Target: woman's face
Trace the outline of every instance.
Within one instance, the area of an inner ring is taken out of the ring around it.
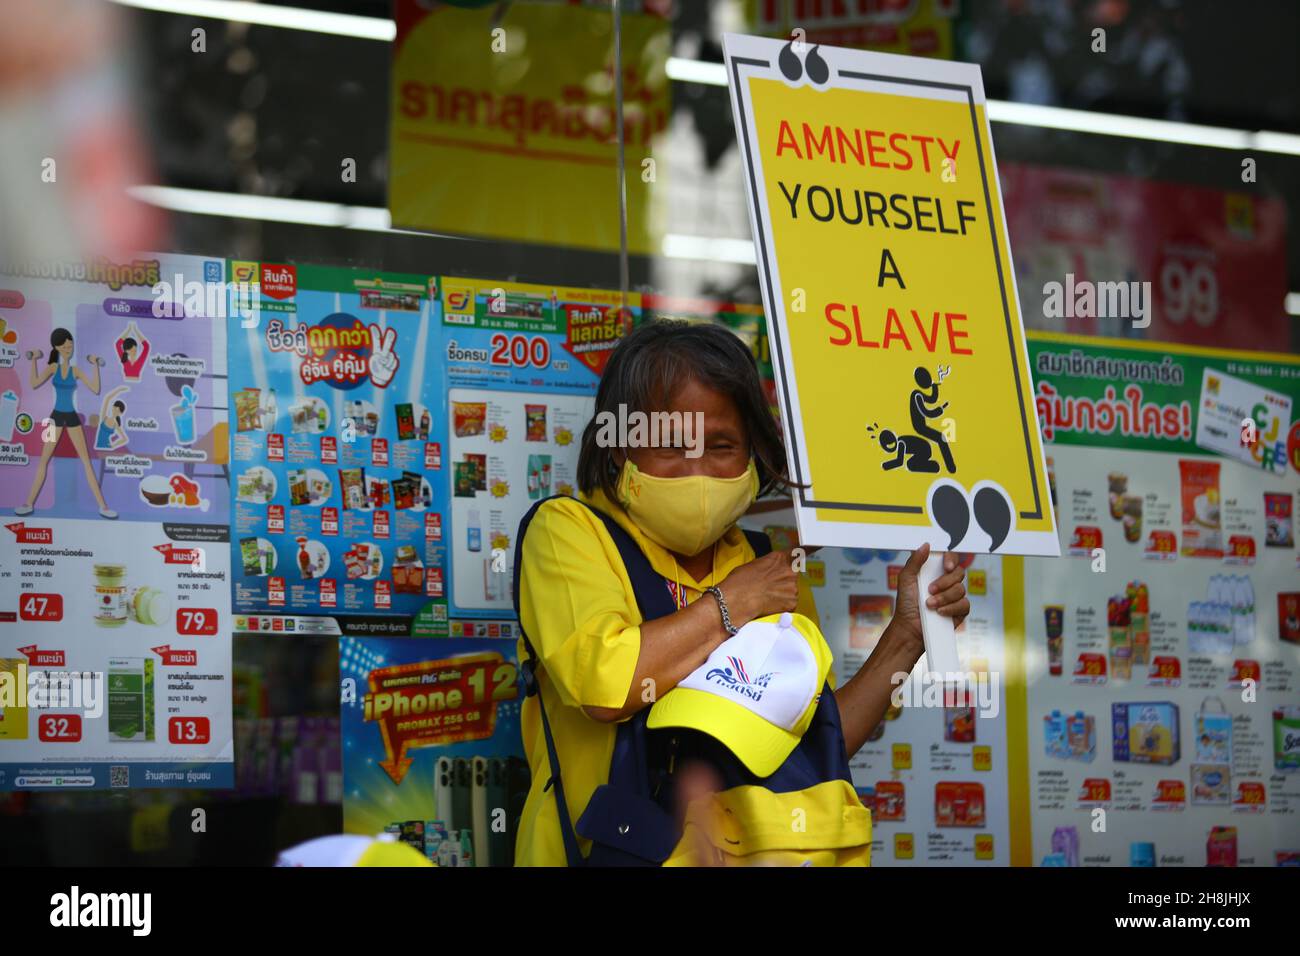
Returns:
[[[69,338],[56,347],[56,351],[65,359],[69,359],[73,356],[74,346],[73,340]]]
[[[138,345],[131,345],[124,350],[128,360],[133,361],[135,360],[138,352]]]
[[[657,477],[668,478],[700,476],[731,478],[744,474],[750,458],[749,438],[742,416],[731,397],[692,379],[679,386],[661,411],[681,414],[682,421],[690,421],[674,447],[641,447],[629,449],[628,456],[641,472]],[[695,430],[701,414],[703,425],[702,438]]]

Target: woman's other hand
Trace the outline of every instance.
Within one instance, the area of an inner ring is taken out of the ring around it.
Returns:
[[[965,586],[965,569],[961,565],[964,555],[948,553],[944,555],[944,572],[931,584],[925,597],[927,607],[937,610],[939,614],[952,618],[955,626],[960,626],[969,612],[970,605]],[[907,636],[919,642],[922,638],[919,604],[918,573],[930,554],[929,544],[914,550],[898,576],[897,602],[893,622],[903,629]]]
[[[798,578],[793,569],[791,554],[786,551],[774,551],[734,569],[719,586],[728,607],[732,625],[737,628],[754,619],[795,609],[798,595]]]

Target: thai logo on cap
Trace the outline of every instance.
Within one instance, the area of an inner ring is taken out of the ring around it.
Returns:
[[[771,681],[779,672],[774,671],[761,674],[757,679],[751,680],[742,659],[734,656],[727,656],[729,667],[716,667],[706,673],[705,680],[757,701],[762,699],[763,692]]]

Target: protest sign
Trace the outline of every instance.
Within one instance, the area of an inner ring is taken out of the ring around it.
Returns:
[[[728,34],[725,53],[792,475],[796,518],[803,545],[913,549],[928,542],[935,552],[919,575],[922,590],[942,573],[939,550],[1049,555],[1059,552],[979,67]],[[922,608],[929,669],[955,673],[959,662],[951,621]]]
[[[978,66],[728,35],[727,62],[789,450],[799,528],[804,544],[912,549],[927,541],[936,549],[1049,555],[1058,551],[1013,274]]]

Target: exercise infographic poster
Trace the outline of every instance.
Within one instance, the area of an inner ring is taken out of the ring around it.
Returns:
[[[0,522],[6,543],[0,550],[0,790],[184,787],[229,788],[233,783],[229,561],[229,475],[226,392],[225,263],[218,259],[144,254],[130,262],[53,263],[0,277]]]
[[[617,292],[441,277],[442,339],[440,344],[449,392],[445,423],[448,458],[446,482],[453,533],[450,543],[452,617],[514,617],[511,591],[518,524],[533,504],[553,494],[577,494],[577,465],[583,431],[593,412],[595,390],[612,350],[640,315],[640,296],[630,294],[626,308]],[[453,636],[470,633],[466,624],[453,626]]]
[[[285,264],[231,262],[232,273],[241,281],[258,283],[260,300],[253,321],[233,314],[228,323],[231,357],[232,459],[234,492],[231,550],[237,630],[301,633],[429,635],[446,634],[445,497],[442,432],[446,384],[434,347],[438,305],[426,277]]]
[[[512,866],[515,840],[531,778],[522,753],[520,714],[524,696],[514,640],[470,639],[424,640],[344,637],[340,640],[341,716],[344,762],[344,832],[372,836],[389,831],[442,866]]]
[[[1035,865],[1190,866],[1294,865],[1300,861],[1300,553],[1296,549],[1295,517],[1300,480],[1300,360],[1290,356],[1036,334],[1030,340],[1039,411],[1060,519],[1062,560],[1024,559],[1023,606],[1032,861]]]

